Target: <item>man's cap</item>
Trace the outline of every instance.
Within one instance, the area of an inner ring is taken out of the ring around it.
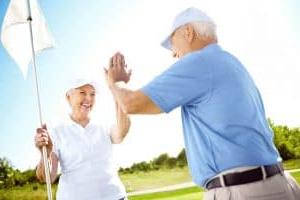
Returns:
[[[207,15],[202,11],[196,8],[192,7],[186,9],[177,15],[174,20],[173,23],[172,27],[167,37],[163,40],[164,41],[160,44],[164,47],[169,50],[171,50],[171,36],[174,32],[175,30],[184,25],[188,23],[195,22],[212,22],[213,24],[213,20]]]

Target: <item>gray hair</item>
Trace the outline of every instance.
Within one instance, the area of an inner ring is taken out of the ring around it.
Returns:
[[[215,23],[213,22],[209,22],[197,21],[195,22],[191,22],[189,23],[194,29],[198,37],[201,37],[212,38],[216,40],[217,40],[216,27]]]

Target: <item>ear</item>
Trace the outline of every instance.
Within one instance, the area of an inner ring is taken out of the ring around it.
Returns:
[[[196,35],[196,34],[193,27],[191,26],[193,25],[188,24],[185,29],[185,33],[187,41],[190,43],[195,39]]]

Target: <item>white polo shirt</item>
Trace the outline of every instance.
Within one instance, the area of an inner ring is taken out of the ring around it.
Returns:
[[[53,142],[53,150],[59,160],[61,168],[61,173],[56,198],[58,200],[118,200],[126,196],[126,192],[124,187],[120,180],[116,170],[113,165],[113,160],[112,145],[109,133],[101,126],[91,122],[84,128],[69,118],[66,122],[62,123],[54,128],[49,134]]]

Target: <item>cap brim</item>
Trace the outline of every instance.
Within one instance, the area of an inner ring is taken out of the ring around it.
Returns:
[[[97,82],[91,81],[93,82],[88,82],[81,84],[80,84],[76,87],[74,88],[76,89],[85,85],[90,85],[94,88],[96,93],[99,93],[99,84],[98,86]]]
[[[164,40],[163,41],[161,44],[163,47],[169,50],[171,50],[171,45],[170,36],[169,36]]]
[[[100,88],[99,84],[95,81],[89,81],[82,79],[78,80],[75,81],[77,82],[69,83],[69,84],[67,88],[66,89],[67,92],[73,89],[76,89],[85,85],[90,85],[94,88],[96,93],[99,94],[100,92]]]

